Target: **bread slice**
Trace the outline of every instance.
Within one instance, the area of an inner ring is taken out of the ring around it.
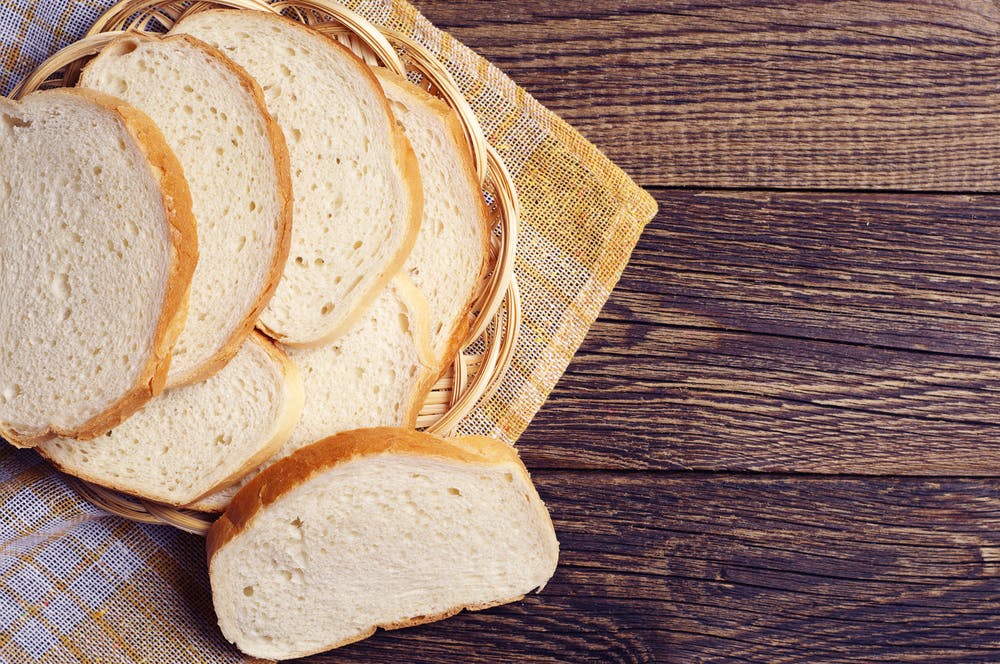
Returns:
[[[559,548],[550,518],[514,448],[499,441],[475,436],[449,440],[407,429],[377,428],[343,433],[306,447],[264,471],[240,492],[207,535],[209,570],[215,609],[224,635],[244,653],[261,658],[286,659],[320,652],[366,638],[379,627],[393,629],[443,619],[464,609],[477,610],[513,601],[546,584],[556,568]]]
[[[41,454],[64,472],[113,489],[167,504],[183,505],[236,480],[280,448],[298,419],[303,400],[301,380],[292,362],[269,340],[255,332],[225,368],[202,382],[168,390],[108,434],[90,441],[52,439],[37,447]]]
[[[105,433],[162,390],[168,371],[171,347],[183,327],[187,295],[197,257],[197,242],[188,189],[180,166],[154,124],[145,115],[115,99],[87,91],[55,90],[29,94],[20,103],[0,98],[0,309],[0,434],[17,446],[32,446],[56,435],[89,438]]]
[[[284,132],[290,156],[294,201],[291,254],[277,290],[261,317],[261,329],[277,340],[292,346],[322,345],[347,331],[403,264],[416,239],[422,207],[422,190],[415,155],[395,122],[381,88],[368,67],[341,45],[310,28],[276,15],[250,11],[214,10],[194,14],[178,22],[170,32],[189,34],[222,50],[261,83],[267,106]]]
[[[417,156],[424,192],[424,211],[419,236],[403,269],[428,300],[431,323],[431,348],[435,364],[443,368],[453,359],[463,343],[470,324],[470,308],[482,285],[488,264],[489,250],[489,221],[481,188],[476,177],[474,164],[457,114],[442,101],[406,80],[384,69],[375,69],[393,112],[406,134]]]
[[[193,279],[186,325],[175,345],[167,385],[171,387],[198,381],[214,373],[233,357],[253,329],[285,266],[291,239],[291,190],[287,151],[281,131],[267,112],[259,86],[240,68],[216,50],[188,36],[161,38],[131,33],[114,40],[83,70],[79,85],[119,97],[149,115],[158,126],[181,163],[189,184],[199,238],[199,260]]]
[[[426,362],[428,331],[426,306],[420,293],[402,276],[398,276],[347,334],[327,346],[308,349],[286,349],[302,376],[305,394],[305,404],[300,420],[283,446],[263,465],[261,469],[315,441],[346,430],[375,426],[413,426],[437,374]],[[238,483],[209,495],[189,506],[202,511],[223,511],[238,490],[254,476],[259,469]]]

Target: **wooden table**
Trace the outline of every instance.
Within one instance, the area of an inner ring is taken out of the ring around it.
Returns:
[[[594,142],[658,198],[661,213],[646,231],[618,288],[563,380],[518,446],[553,515],[562,546],[561,566],[544,592],[521,603],[410,630],[386,633],[314,661],[730,661],[779,662],[863,661],[1000,662],[1000,200],[991,193],[1000,190],[1000,3],[989,0],[874,2],[620,0],[613,2],[509,0],[500,2],[417,0],[428,18],[483,54]]]

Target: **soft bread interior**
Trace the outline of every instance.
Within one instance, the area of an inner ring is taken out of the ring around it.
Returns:
[[[88,442],[57,438],[39,445],[40,453],[64,472],[110,488],[168,504],[183,505],[237,479],[272,454],[286,440],[301,411],[302,397],[301,381],[293,365],[270,341],[255,333],[226,367],[202,382],[168,390],[109,433]]]
[[[477,462],[402,450],[350,453],[342,461],[301,478],[295,475],[293,456],[269,469],[237,497],[239,514],[218,530],[232,534],[210,558],[210,574],[215,605],[223,633],[245,653],[258,657],[282,659],[307,655],[368,637],[377,627],[396,628],[446,617],[464,608],[477,609],[512,601],[545,584],[555,569],[559,549],[549,515],[519,461]],[[344,436],[378,436],[382,430],[373,429]],[[281,491],[269,484],[290,482],[292,488]],[[464,445],[460,439],[440,447]],[[269,503],[271,491],[281,494]]]

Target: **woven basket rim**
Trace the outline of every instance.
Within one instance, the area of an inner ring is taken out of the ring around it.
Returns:
[[[459,116],[479,183],[493,195],[491,267],[473,307],[476,316],[453,364],[438,383],[446,386],[431,393],[418,420],[418,428],[441,435],[449,434],[474,407],[495,392],[511,363],[520,327],[520,298],[514,273],[514,263],[520,208],[513,180],[497,151],[490,146],[469,103],[448,70],[426,47],[397,31],[377,28],[363,17],[331,0],[277,0],[271,4],[258,0],[122,0],[104,12],[81,40],[66,46],[45,60],[14,89],[9,97],[16,100],[39,88],[73,85],[83,64],[116,38],[127,33],[160,34],[150,27],[156,23],[167,29],[183,15],[219,8],[272,12],[291,17],[341,42],[371,66],[382,66],[399,75],[414,74],[420,78],[421,88],[443,100]],[[137,522],[170,525],[195,534],[204,535],[217,515],[157,503],[66,476],[81,497],[109,512]],[[467,349],[479,340],[485,348],[482,354],[466,354]],[[62,71],[62,78],[52,78]]]

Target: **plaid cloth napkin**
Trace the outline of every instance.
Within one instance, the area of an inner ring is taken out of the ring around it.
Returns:
[[[657,211],[654,201],[595,148],[492,65],[431,24],[404,0],[351,0],[344,3],[379,26],[394,28],[424,44],[448,67],[478,115],[488,139],[497,148],[514,177],[523,209],[516,265],[523,310],[521,336],[511,368],[499,390],[461,423],[460,430],[515,442],[557,382],[617,282],[642,229]],[[106,514],[82,500],[35,453],[0,446],[0,662],[72,662],[245,662],[218,632],[211,606],[202,540],[167,527],[134,524]],[[52,52],[78,38],[112,2],[108,0],[0,0],[0,94],[7,94],[16,83]]]

